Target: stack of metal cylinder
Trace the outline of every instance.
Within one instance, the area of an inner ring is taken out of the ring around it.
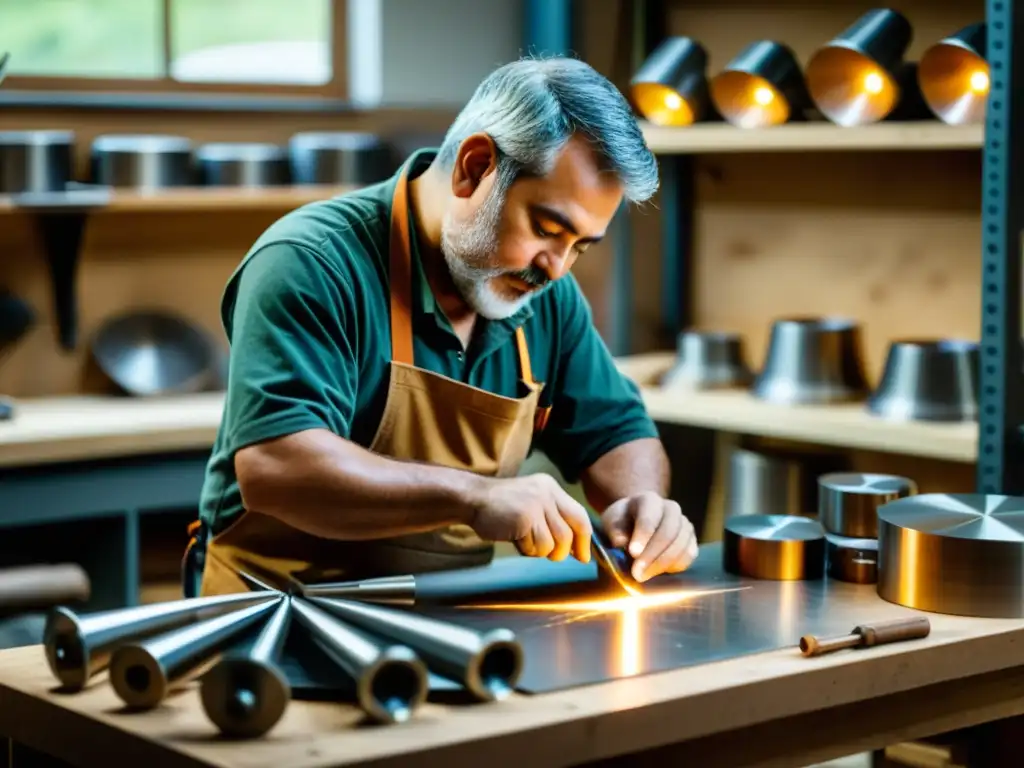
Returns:
[[[904,477],[881,474],[831,473],[818,478],[818,518],[825,531],[826,545],[826,567],[829,577],[837,580],[861,584],[877,583],[878,577],[878,511],[881,506],[917,493],[916,483]]]
[[[293,695],[286,670],[285,649],[296,634],[316,647],[336,678],[343,682],[336,698],[356,704],[371,721],[395,724],[409,720],[431,691],[431,678],[442,678],[480,702],[504,699],[512,693],[523,669],[523,651],[512,631],[498,628],[483,632],[392,607],[318,595],[281,592],[247,575],[252,592],[214,596],[79,615],[62,606],[48,616],[43,642],[49,667],[65,691],[82,691],[104,669],[117,696],[132,710],[150,710],[160,705],[172,692],[198,681],[204,712],[223,735],[233,738],[258,738],[277,725]]]

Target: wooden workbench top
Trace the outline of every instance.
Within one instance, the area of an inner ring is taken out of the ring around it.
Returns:
[[[50,691],[54,684],[39,646],[0,651],[0,733],[78,765],[125,764],[155,766],[230,766],[239,768],[372,765],[383,766],[528,765],[532,768],[568,765],[685,742],[685,763],[695,765],[765,764],[804,765],[834,756],[1024,712],[1024,621],[980,620],[932,615],[932,634],[923,640],[808,659],[790,649],[535,696],[521,695],[501,703],[457,706],[427,705],[406,725],[356,728],[358,713],[347,704],[292,702],[276,728],[263,740],[235,743],[220,741],[201,709],[194,687],[168,700],[156,711],[126,714],[102,674],[84,693],[63,696]],[[878,620],[906,614],[906,610],[878,601]]]

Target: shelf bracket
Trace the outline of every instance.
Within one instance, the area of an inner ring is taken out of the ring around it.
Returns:
[[[1021,342],[1022,298],[1022,233],[1024,229],[1024,141],[1019,137],[1024,127],[1024,14],[1016,11],[1016,3],[1005,0],[987,0],[987,53],[991,74],[986,119],[982,174],[982,271],[979,420],[977,491],[986,494],[1024,495],[1024,353]]]
[[[54,311],[56,316],[59,342],[62,349],[72,351],[77,347],[78,319],[76,284],[79,258],[88,212],[84,210],[74,210],[58,211],[48,210],[35,212],[36,226],[43,244],[50,274]]]

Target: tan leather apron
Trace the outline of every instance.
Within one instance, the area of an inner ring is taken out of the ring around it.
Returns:
[[[528,453],[534,432],[545,427],[549,409],[537,406],[543,383],[534,382],[525,335],[521,327],[515,330],[521,377],[521,398],[503,397],[413,365],[412,266],[407,167],[401,173],[394,193],[390,222],[390,273],[392,360],[385,408],[370,451],[397,459],[436,464],[491,476],[515,476]],[[493,543],[482,541],[468,526],[450,526],[429,532],[371,541],[341,541],[309,535],[269,516],[246,510],[235,522],[208,542],[200,595],[247,591],[236,572],[240,569],[283,587],[291,577],[304,583],[416,573],[486,564],[493,556]],[[336,515],[346,515],[344,499],[339,497]]]

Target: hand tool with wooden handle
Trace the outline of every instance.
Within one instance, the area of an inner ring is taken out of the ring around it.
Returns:
[[[930,623],[927,617],[916,616],[899,619],[856,626],[849,635],[822,639],[812,635],[806,635],[800,639],[799,646],[803,655],[808,657],[817,656],[847,648],[869,647],[896,642],[927,637],[930,632]]]

